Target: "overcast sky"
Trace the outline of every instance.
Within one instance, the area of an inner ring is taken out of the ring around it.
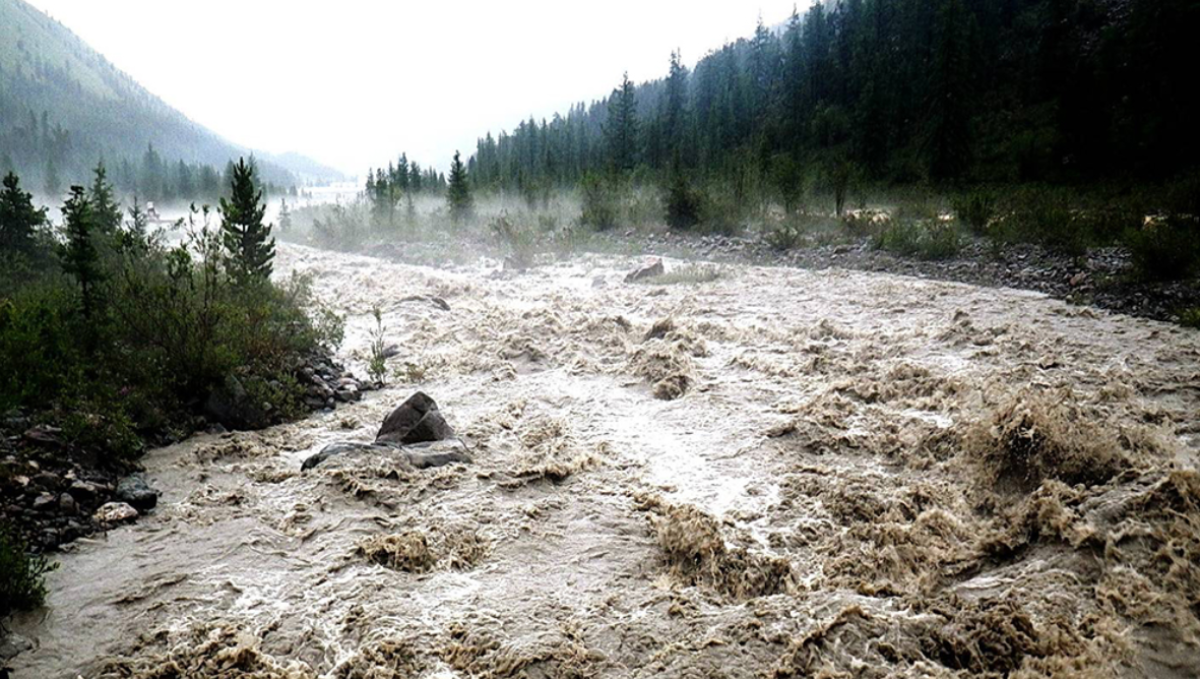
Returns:
[[[614,87],[625,69],[636,82],[663,76],[671,50],[679,46],[689,64],[726,41],[750,35],[760,14],[769,26],[787,20],[797,0],[698,2],[682,0],[612,0],[583,3],[558,0],[510,2],[483,0],[479,2],[351,0],[29,0],[52,15],[142,84],[193,119],[237,143],[274,152],[297,151],[356,175],[405,151],[416,161],[445,168],[455,148],[468,155],[484,132],[508,129],[532,113],[540,118],[565,109],[573,102],[600,98]]]

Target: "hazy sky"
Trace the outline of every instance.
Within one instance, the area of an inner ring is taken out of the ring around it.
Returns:
[[[679,47],[689,65],[727,40],[751,35],[759,14],[769,26],[789,17],[797,0],[712,1],[654,0],[480,2],[348,0],[29,0],[55,17],[135,79],[197,122],[240,144],[275,152],[297,151],[356,175],[405,151],[416,161],[445,168],[456,147],[468,155],[484,132],[508,129],[531,114],[546,117],[576,101],[589,101],[610,92],[626,68],[635,82],[663,76],[671,49]]]

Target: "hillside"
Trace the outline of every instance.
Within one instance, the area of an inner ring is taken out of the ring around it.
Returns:
[[[84,178],[100,157],[105,159],[118,183],[132,183],[148,169],[145,162],[153,156],[177,174],[180,160],[189,167],[188,173],[199,177],[205,165],[218,171],[232,158],[252,152],[192,121],[135,82],[61,24],[21,0],[0,0],[0,170],[17,169],[34,186],[61,185]],[[269,158],[259,153],[259,165],[265,180],[277,185],[340,177],[340,173],[292,153]],[[156,154],[147,153],[151,145]]]

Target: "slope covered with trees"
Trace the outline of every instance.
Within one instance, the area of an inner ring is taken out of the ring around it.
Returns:
[[[1200,149],[1200,99],[1191,81],[1191,40],[1200,28],[1200,9],[1190,0],[842,0],[817,4],[776,31],[760,24],[754,35],[709,53],[690,71],[674,53],[665,78],[634,87],[625,81],[607,99],[575,106],[547,121],[528,120],[512,131],[481,138],[469,167],[476,186],[513,190],[550,186],[575,186],[588,172],[614,170],[663,178],[674,168],[699,178],[726,180],[738,192],[773,193],[784,199],[804,181],[831,184],[849,180],[898,183],[1158,181],[1193,169]]]
[[[112,65],[62,25],[21,0],[0,0],[0,172],[17,171],[32,189],[54,195],[64,194],[68,185],[84,182],[99,160],[104,159],[118,188],[154,200],[207,197],[200,188],[227,184],[220,175],[227,162],[248,152],[192,121],[159,99]],[[307,159],[291,155],[258,158],[262,181],[279,186],[288,186],[305,179],[339,178],[339,174]]]

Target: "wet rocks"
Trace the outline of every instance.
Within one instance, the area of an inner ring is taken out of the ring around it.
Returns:
[[[445,420],[434,400],[422,392],[416,392],[388,415],[376,436],[376,443],[412,444],[445,440],[454,437],[454,430]]]
[[[416,392],[390,413],[383,423],[374,442],[338,442],[330,444],[303,461],[301,470],[309,470],[333,458],[366,455],[377,455],[398,460],[416,469],[436,467],[456,462],[471,462],[470,457],[462,443],[454,439],[454,430],[445,420],[434,400],[422,392]]]
[[[390,443],[339,442],[327,445],[318,452],[305,459],[301,468],[303,472],[334,459],[352,459],[358,457],[381,457],[387,460],[417,469],[425,469],[439,467],[454,463],[469,463],[473,460],[460,440],[448,440],[408,446]]]
[[[350,373],[326,358],[317,356],[304,361],[297,372],[297,378],[305,390],[304,402],[309,407],[315,410],[335,408],[338,403],[353,403],[361,400],[363,393],[373,388],[360,381]]]
[[[122,479],[118,484],[116,491],[117,498],[123,502],[141,511],[149,510],[155,507],[159,496],[159,492],[150,487],[146,481],[139,475],[133,475]]]
[[[210,393],[204,404],[205,414],[229,429],[246,430],[262,429],[270,424],[269,411],[251,398],[245,387],[237,377],[229,374],[221,387]]]
[[[629,273],[624,280],[625,283],[631,283],[657,276],[662,276],[665,272],[665,268],[661,258],[655,258],[653,262],[636,270]]]
[[[104,527],[111,527],[132,521],[138,517],[139,513],[135,508],[124,502],[108,502],[97,509],[92,518],[98,524]]]

